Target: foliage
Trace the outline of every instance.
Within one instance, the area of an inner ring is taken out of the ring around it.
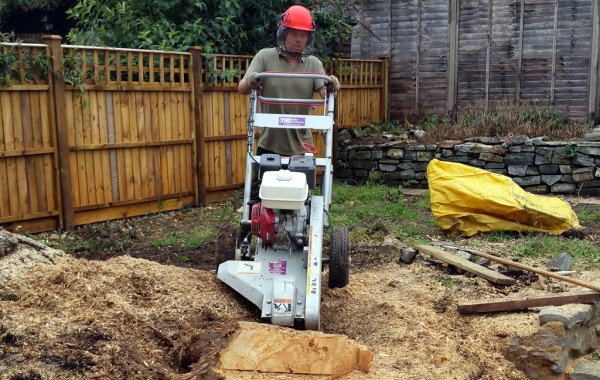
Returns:
[[[0,23],[5,17],[11,13],[18,12],[26,12],[34,10],[51,10],[60,6],[65,2],[62,0],[0,0]]]
[[[50,66],[49,57],[44,49],[35,53],[24,49],[19,51],[19,44],[12,44],[10,45],[0,45],[0,86],[7,86],[13,84],[35,83],[42,80],[46,79],[47,75],[50,71]],[[8,34],[0,34],[0,42],[6,42],[8,38]],[[19,53],[21,56],[21,67],[23,75],[22,78],[19,69]]]
[[[544,136],[550,139],[567,140],[583,136],[589,129],[589,125],[567,120],[557,112],[548,107],[540,105],[536,101],[528,102],[507,101],[497,103],[495,109],[487,109],[484,102],[477,102],[459,109],[455,121],[448,117],[432,114],[411,115],[404,122],[406,129],[415,129],[419,124],[426,133],[421,142],[438,142],[451,139],[460,140],[477,137],[507,137],[511,135],[526,135],[530,137]]]
[[[72,43],[84,45],[167,50],[185,50],[190,46],[201,46],[206,53],[214,52],[222,54],[253,54],[262,47],[274,46],[277,23],[281,13],[290,5],[297,2],[288,0],[258,0],[254,1],[238,0],[148,0],[137,1],[127,0],[78,0],[76,5],[67,12],[70,18],[75,21],[77,27],[69,33],[69,39]],[[327,0],[318,2],[308,1],[299,2],[311,6],[317,26],[316,40],[317,50],[323,53],[332,53],[339,42],[351,36],[352,26],[345,0]]]

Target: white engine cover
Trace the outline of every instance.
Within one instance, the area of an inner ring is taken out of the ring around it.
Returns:
[[[308,186],[305,172],[292,172],[283,169],[278,171],[266,171],[263,175],[259,193],[263,206],[274,209],[293,210],[299,210],[303,208],[308,195]]]

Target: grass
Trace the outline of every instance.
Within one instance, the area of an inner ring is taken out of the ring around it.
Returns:
[[[597,207],[587,208],[581,211],[578,215],[580,222],[589,223],[599,223],[600,221],[600,206],[595,206]]]
[[[367,240],[382,241],[386,235],[391,234],[400,237],[416,236],[421,232],[418,227],[420,215],[416,208],[421,207],[423,203],[415,205],[407,203],[405,197],[402,193],[400,188],[389,187],[382,184],[371,183],[361,186],[353,186],[342,184],[337,184],[333,186],[332,204],[330,212],[332,226],[348,226],[351,239],[355,241],[363,241]]]
[[[600,247],[587,240],[557,238],[557,237],[546,234],[531,234],[531,236],[515,241],[515,247],[520,256],[528,258],[539,258],[550,259],[564,252],[571,256],[576,267],[590,269],[597,268],[600,263]]]
[[[400,188],[374,183],[368,183],[362,186],[354,186],[335,184],[333,188],[333,200],[330,213],[333,226],[346,225],[349,229],[350,237],[353,242],[366,242],[379,243],[388,235],[392,235],[409,245],[427,243],[431,240],[427,234],[440,235],[441,231],[437,227],[430,211],[429,193],[425,192],[420,196],[404,196]],[[503,248],[493,249],[509,256],[518,256],[525,260],[540,260],[546,262],[564,252],[569,254],[573,259],[573,268],[578,269],[591,269],[600,267],[600,245],[596,242],[585,239],[570,239],[545,233],[522,233],[506,231],[475,235],[469,242],[462,242],[458,244],[481,247],[482,251],[489,250],[489,246]],[[578,215],[581,223],[600,223],[600,206],[588,206],[581,209]],[[461,238],[442,234],[439,238],[451,240]]]

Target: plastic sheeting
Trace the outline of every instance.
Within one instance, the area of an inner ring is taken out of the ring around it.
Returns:
[[[525,191],[509,177],[458,163],[446,162],[433,159],[429,164],[427,170],[431,207],[436,223],[443,231],[464,236],[471,236],[481,232],[506,231],[522,231],[545,232],[560,234],[568,229],[580,228],[577,215],[565,201],[559,198],[532,194]]]

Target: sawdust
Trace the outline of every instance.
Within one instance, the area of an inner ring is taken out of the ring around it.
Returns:
[[[3,297],[0,303],[0,379],[185,379],[191,365],[180,359],[194,336],[218,330],[235,321],[259,321],[258,310],[216,279],[214,271],[182,268],[124,256],[104,261],[91,261],[58,254],[52,261],[44,260],[26,267],[15,276],[1,284]],[[342,379],[526,379],[503,355],[503,351],[515,335],[529,335],[538,329],[538,319],[535,311],[463,316],[456,311],[457,300],[492,298],[548,292],[553,284],[540,281],[525,289],[495,287],[480,278],[449,275],[438,267],[419,260],[411,265],[388,263],[353,271],[350,284],[342,289],[323,288],[322,305],[322,331],[329,333],[343,334],[370,348],[374,354],[371,373],[353,372]],[[315,377],[237,372],[222,374],[225,379],[307,379]],[[7,254],[0,262],[12,259]]]

